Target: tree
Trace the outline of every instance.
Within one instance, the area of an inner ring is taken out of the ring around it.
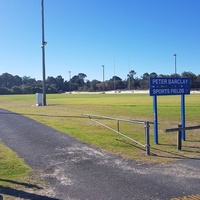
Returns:
[[[85,84],[84,79],[86,76],[85,74],[81,73],[79,73],[79,74],[72,77],[71,82],[72,88],[76,90],[82,90]]]
[[[193,88],[197,88],[198,86],[197,80],[197,76],[191,72],[190,71],[188,72],[185,71],[180,75],[184,78],[189,78],[190,80],[190,87]]]
[[[158,77],[157,73],[153,72],[150,74],[150,77],[154,78]]]
[[[98,86],[101,82],[95,79],[91,81],[91,88],[90,86],[91,90],[91,91],[95,91],[99,90],[98,87]]]
[[[114,80],[117,81],[122,81],[122,79],[121,78],[117,76],[114,76],[109,80],[114,81]]]
[[[141,78],[140,83],[141,88],[144,89],[148,89],[149,85],[149,81],[150,75],[148,73],[144,73]]]
[[[0,88],[0,92],[1,96],[3,93],[3,95],[6,94],[13,94],[13,91],[11,89],[5,88]]]
[[[200,74],[198,75],[196,80],[197,84],[195,89],[198,89],[199,91],[200,87]]]
[[[17,76],[14,76],[15,81],[14,84],[15,86],[19,86],[22,85],[22,78],[16,75]]]
[[[59,92],[63,92],[64,90],[64,80],[61,75],[60,75],[56,77],[56,84]]]
[[[22,77],[22,84],[28,85],[32,85],[36,83],[36,82],[35,78],[31,78],[30,76],[26,76]]]
[[[79,79],[83,79],[84,80],[87,76],[87,75],[83,73],[79,73],[78,75]]]
[[[3,87],[11,89],[15,84],[15,77],[12,75],[8,73],[3,73],[0,77],[0,86]]]
[[[22,94],[23,93],[21,87],[17,86],[13,86],[12,89],[12,91],[16,94]]]
[[[56,84],[57,80],[53,77],[52,76],[48,76],[46,80],[46,83],[49,84]]]
[[[133,79],[134,79],[134,75],[136,75],[136,74],[135,70],[131,70],[129,73],[129,76]]]
[[[134,75],[136,74],[135,70],[131,70],[127,76],[128,77],[127,82],[128,80],[129,90],[131,90],[131,89],[134,85]],[[131,86],[132,86],[132,87],[131,88]]]

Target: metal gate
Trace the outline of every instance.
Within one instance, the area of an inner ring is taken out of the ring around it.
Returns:
[[[128,139],[145,148],[146,150],[146,154],[149,155],[150,155],[150,124],[153,124],[153,122],[146,121],[134,120],[129,120],[117,118],[114,118],[105,116],[95,115],[87,114],[83,114],[83,116],[85,116],[89,117],[90,120],[112,131]],[[122,122],[126,122],[139,124],[143,124],[145,129],[145,144],[143,144],[135,140],[124,134],[120,132],[120,121]],[[114,129],[100,122],[95,120],[96,119],[104,119],[113,120],[117,121],[117,130]]]

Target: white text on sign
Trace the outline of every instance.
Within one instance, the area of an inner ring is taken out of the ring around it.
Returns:
[[[172,78],[174,79],[166,78],[168,79],[159,78],[155,78],[153,79],[152,80],[152,85],[187,85],[189,84],[189,80],[188,79],[184,79],[178,78],[176,79]]]

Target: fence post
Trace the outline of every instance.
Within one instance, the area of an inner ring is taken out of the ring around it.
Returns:
[[[146,154],[149,155],[150,155],[150,143],[149,130],[150,127],[149,122],[146,121],[145,124],[145,132],[146,146]]]
[[[178,150],[182,150],[182,130],[178,130],[177,133],[177,148]],[[182,126],[183,125],[178,125],[178,128],[181,128]]]

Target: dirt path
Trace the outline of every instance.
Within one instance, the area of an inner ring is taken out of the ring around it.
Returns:
[[[162,200],[191,195],[195,195],[200,193],[200,171],[199,167],[200,161],[199,159],[180,161],[167,166],[157,165],[149,165],[138,162],[127,160],[80,142],[73,138],[35,121],[14,113],[0,109],[0,137],[3,142],[17,153],[30,166],[35,170],[42,172],[42,176],[49,185],[49,191],[39,199],[45,199],[94,200],[126,200],[142,199]],[[0,193],[5,190],[0,185]],[[37,199],[35,196],[28,199]]]

